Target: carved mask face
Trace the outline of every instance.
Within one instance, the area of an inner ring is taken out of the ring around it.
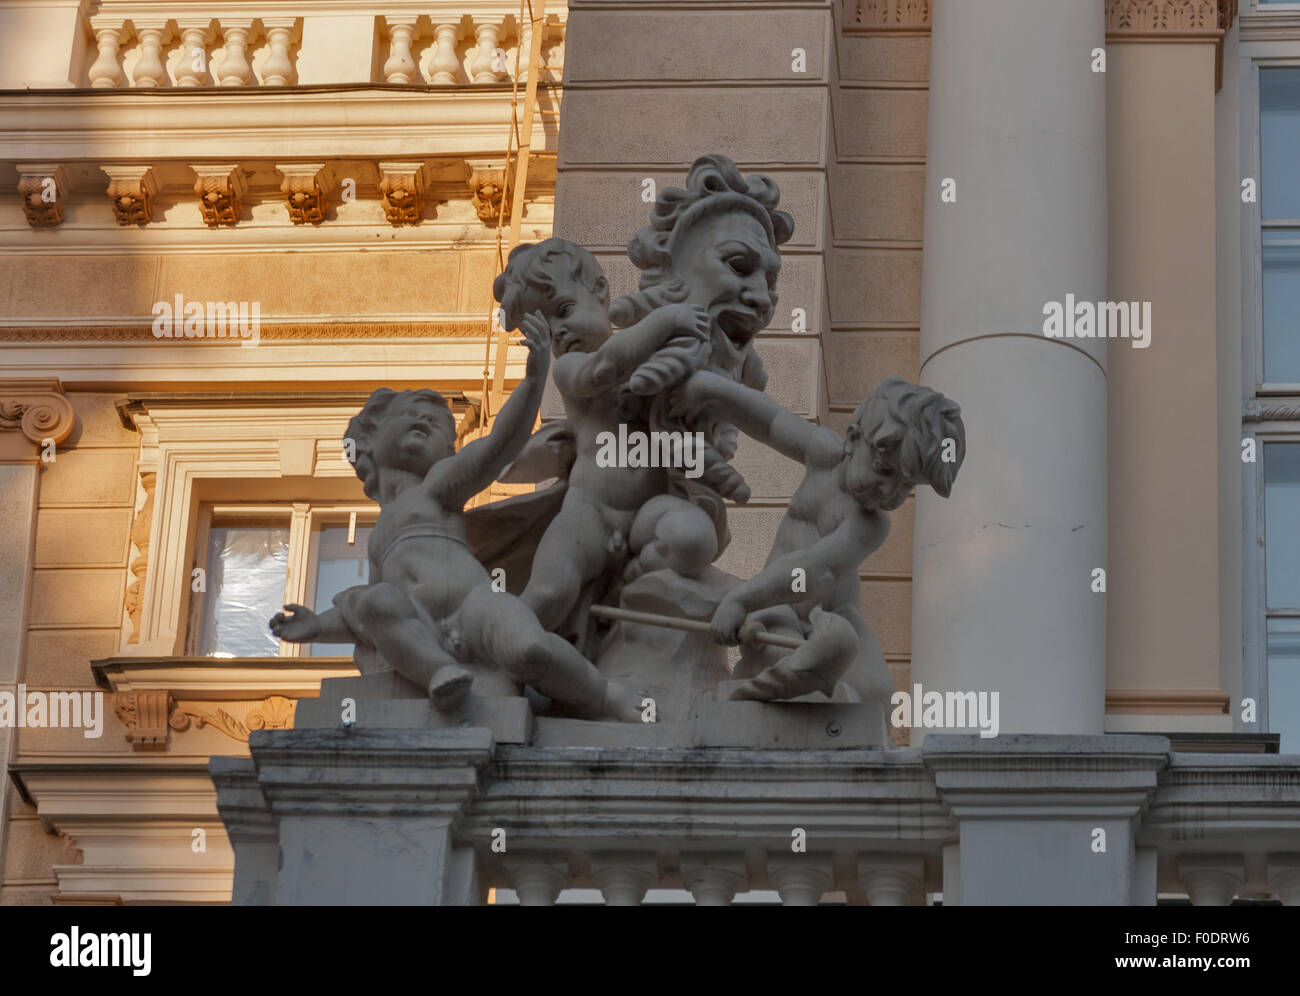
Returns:
[[[904,476],[901,469],[900,451],[906,428],[889,416],[887,404],[875,403],[866,411],[861,426],[850,424],[846,433],[844,479],[844,487],[865,508],[892,510],[898,508],[912,491],[916,483]]]
[[[780,267],[780,256],[772,247],[760,222],[746,211],[734,210],[707,214],[682,234],[673,254],[673,272],[689,289],[687,301],[705,308],[711,318],[713,342],[712,369],[734,377],[738,374],[755,336],[771,321],[776,303],[775,286]]]
[[[395,400],[385,415],[374,444],[375,461],[380,465],[409,471],[423,477],[435,463],[452,454],[447,442],[439,426],[439,406],[428,397],[407,395]]]

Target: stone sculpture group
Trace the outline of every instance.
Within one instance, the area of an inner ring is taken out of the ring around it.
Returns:
[[[774,317],[781,245],[791,238],[794,220],[778,206],[779,190],[765,175],[745,175],[726,157],[712,154],[694,162],[683,189],[661,189],[649,224],[632,237],[628,255],[641,272],[639,290],[611,303],[606,277],[590,252],[561,238],[516,248],[493,287],[507,327],[520,330],[528,353],[526,376],[497,416],[491,433],[455,451],[455,424],[446,402],[435,391],[375,391],[347,429],[356,474],[382,509],[369,543],[370,582],[341,593],[327,612],[289,604],[269,624],[280,640],[353,642],[362,673],[393,670],[428,693],[435,711],[453,715],[468,696],[528,696],[536,713],[577,719],[641,721],[677,717],[703,695],[736,699],[887,703],[894,688],[879,646],[859,607],[858,567],[888,535],[889,516],[919,484],[948,497],[966,451],[959,406],[937,392],[894,377],[882,381],[852,415],[844,436],[793,414],[763,393],[767,378],[753,342]],[[746,503],[751,491],[732,463],[741,433],[804,465],[805,471],[761,572],[744,580],[713,566],[730,541],[726,502]],[[497,480],[556,484],[465,512],[465,502]],[[564,402],[566,418],[532,433],[549,369]],[[637,438],[664,459],[609,460],[610,440]],[[729,663],[727,647],[739,647],[739,659]]]

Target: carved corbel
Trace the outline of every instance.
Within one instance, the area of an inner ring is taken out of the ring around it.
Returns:
[[[30,226],[37,229],[52,228],[62,222],[69,186],[63,167],[57,164],[37,163],[33,164],[17,164],[19,179],[17,189],[22,201],[27,221]]]
[[[12,378],[0,380],[0,434],[12,431],[20,431],[26,442],[19,441],[19,449],[31,453],[26,444],[37,448],[60,444],[70,435],[75,423],[75,414],[71,404],[64,395],[58,378]],[[0,453],[9,447],[0,446]]]
[[[280,189],[286,196],[286,203],[291,221],[296,225],[307,223],[318,224],[324,222],[332,180],[328,165],[323,163],[300,163],[296,164],[276,164],[275,168],[284,176]]]
[[[175,703],[170,692],[163,690],[146,690],[114,693],[114,710],[119,719],[127,727],[126,738],[136,750],[147,750],[166,749],[171,728],[180,728],[171,722]]]
[[[157,191],[157,183],[151,166],[129,165],[104,165],[100,167],[111,180],[107,190],[117,223],[122,226],[146,224],[152,220],[154,207],[153,198]]]
[[[424,162],[378,162],[380,178],[379,184],[384,212],[389,223],[393,225],[418,224],[423,216]]]
[[[472,200],[479,218],[485,223],[495,223],[498,219],[509,221],[513,205],[505,198],[506,188],[506,178],[505,163],[500,160],[466,160],[469,171],[468,183],[472,193]]]
[[[241,199],[246,192],[246,182],[242,170],[236,165],[190,165],[198,178],[194,188],[200,199],[200,207],[204,221],[208,226],[233,225],[239,221],[241,210]]]

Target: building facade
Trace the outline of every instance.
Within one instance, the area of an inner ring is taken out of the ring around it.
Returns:
[[[696,156],[715,151],[777,180],[796,232],[784,249],[776,316],[758,340],[772,396],[794,412],[838,430],[879,378],[903,375],[960,401],[970,454],[951,501],[922,493],[895,512],[889,541],[862,566],[861,603],[899,688],[997,690],[1008,745],[966,755],[921,729],[891,731],[900,755],[866,763],[871,778],[910,780],[903,794],[938,830],[876,841],[855,875],[838,852],[817,884],[852,901],[1016,901],[1010,851],[1064,823],[1048,801],[1063,792],[1097,811],[1127,863],[1102,885],[1079,885],[1084,901],[1300,899],[1300,732],[1300,335],[1293,314],[1300,95],[1300,5],[1248,0],[569,0],[568,5],[473,2],[221,5],[0,0],[0,299],[3,588],[22,594],[0,606],[0,689],[105,693],[102,736],[51,726],[1,730],[7,773],[0,903],[230,902],[234,859],[207,767],[210,756],[245,755],[250,731],[291,728],[297,700],[353,670],[346,646],[327,656],[273,641],[264,621],[283,602],[324,603],[363,570],[366,529],[375,514],[338,447],[347,421],[373,387],[433,386],[451,398],[463,439],[478,431],[523,370],[492,321],[491,283],[509,240],[566,236],[596,253],[617,296],[637,285],[625,248],[661,186],[678,184]],[[728,513],[735,540],[718,565],[744,578],[756,573],[799,478],[798,467],[743,442],[736,462],[754,496]],[[784,892],[775,863],[756,871],[751,861],[729,888]],[[689,877],[647,874],[643,885],[696,889]],[[1071,328],[1047,331],[1054,304]]]

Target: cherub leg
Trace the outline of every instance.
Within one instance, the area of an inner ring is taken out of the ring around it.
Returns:
[[[890,674],[877,639],[871,629],[855,606],[836,608],[836,613],[849,621],[857,633],[859,648],[853,662],[843,680],[856,691],[863,702],[875,702],[888,705],[894,690],[893,680]]]
[[[632,689],[606,678],[566,640],[544,630],[534,614],[522,600],[507,593],[494,591],[490,584],[480,584],[469,592],[459,612],[459,627],[474,659],[496,664],[520,681],[530,684],[544,695],[568,706],[588,718],[604,717],[632,721],[639,720],[639,698]]]
[[[577,604],[584,584],[599,576],[609,558],[609,531],[598,509],[586,501],[568,501],[547,529],[536,550],[528,584],[520,597],[544,629],[550,631],[562,625]]]
[[[858,637],[852,624],[842,616],[819,608],[813,608],[811,615],[811,631],[803,645],[790,653],[733,692],[732,699],[778,700],[794,698],[814,692],[821,692],[829,697],[833,696],[836,682],[853,662],[859,646]]]
[[[649,500],[638,512],[630,531],[630,544],[637,557],[628,564],[623,576],[625,581],[630,582],[644,573],[664,568],[671,568],[684,577],[699,577],[717,555],[717,538],[712,522],[701,508],[687,500],[669,495],[660,495]]]
[[[427,690],[439,709],[454,708],[469,690],[472,678],[443,647],[438,627],[400,587],[382,581],[369,587],[361,597],[356,610],[363,627],[365,640],[377,649],[387,662],[405,677]]]

